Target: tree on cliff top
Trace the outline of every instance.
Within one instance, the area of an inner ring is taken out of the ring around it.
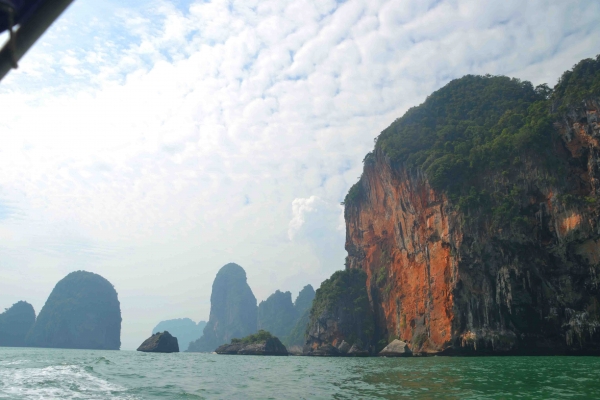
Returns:
[[[40,347],[94,349],[105,349],[116,350],[120,349],[121,316],[120,305],[117,294],[112,284],[100,275],[84,271],[77,271],[69,274],[57,283],[39,314],[34,326],[28,335],[26,340],[27,346]]]
[[[594,59],[587,59],[583,60],[574,66],[572,70],[568,70],[562,75],[554,89],[551,98],[554,108],[564,112],[570,107],[574,107],[579,106],[583,100],[591,100],[600,96],[600,54]]]
[[[245,271],[242,267],[234,263],[229,263],[221,268],[217,274],[213,283],[211,297],[211,308],[209,321],[203,331],[202,337],[189,345],[188,352],[212,352],[219,346],[229,342],[232,338],[243,337],[256,332],[257,328],[257,301],[248,284]]]
[[[32,305],[24,301],[19,301],[12,306],[0,315],[0,346],[15,347],[25,346],[25,339],[27,334],[35,322],[35,312]]]

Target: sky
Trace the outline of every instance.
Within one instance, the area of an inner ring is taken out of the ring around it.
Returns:
[[[191,0],[76,0],[0,85],[0,310],[25,299],[39,312],[55,284],[72,270],[88,270],[109,279],[118,292],[122,313],[122,349],[136,349],[160,320],[188,317],[196,321],[209,319],[211,284],[220,266],[233,261],[246,269],[249,284],[260,303],[276,290],[291,291],[294,297],[306,283],[315,286],[344,266],[345,230],[341,202],[350,186],[359,179],[365,154],[372,149],[374,138],[408,109],[423,102],[430,93],[464,74],[506,75],[553,86],[562,73],[577,62],[600,53],[600,1],[367,0],[260,0],[201,1]]]

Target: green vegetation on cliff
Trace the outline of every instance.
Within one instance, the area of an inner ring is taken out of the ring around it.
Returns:
[[[597,98],[600,94],[600,54],[594,59],[587,59],[583,60],[574,66],[572,70],[567,71],[563,74],[554,88],[551,99],[553,102],[553,108],[563,112],[570,108],[580,106],[582,101]]]
[[[256,333],[245,337],[240,339],[238,338],[234,338],[231,340],[231,344],[237,344],[235,343],[246,344],[252,344],[264,342],[270,339],[277,338],[269,332],[261,329]]]
[[[328,279],[323,282],[317,292],[310,311],[308,327],[306,332],[310,343],[316,342],[317,346],[327,343],[331,343],[335,340],[344,340],[350,344],[357,344],[361,347],[368,347],[372,343],[374,332],[374,321],[368,298],[366,282],[367,277],[364,271],[357,269],[348,269],[341,271],[337,271]]]
[[[550,184],[557,184],[556,177],[568,167],[560,158],[554,145],[556,133],[553,124],[570,107],[600,96],[600,55],[595,59],[583,60],[570,71],[565,72],[553,90],[544,84],[534,88],[530,82],[502,76],[466,76],[452,81],[428,97],[424,103],[409,110],[381,133],[377,139],[374,152],[381,152],[393,166],[411,171],[423,171],[434,189],[445,192],[453,203],[468,217],[475,212],[491,216],[492,226],[500,227],[509,225],[515,228],[526,226],[529,222],[519,204],[525,189],[515,184],[526,171],[538,168],[547,173],[539,174],[538,179]],[[364,191],[363,182],[359,181],[349,191],[344,201],[347,205],[358,204]],[[594,198],[579,198],[575,193],[566,195],[565,200],[594,203]],[[365,166],[375,161],[374,153],[368,153],[364,160]]]
[[[24,301],[19,301],[12,306],[0,315],[0,346],[15,347],[25,346],[25,339],[27,334],[35,322],[35,312],[31,304]]]
[[[84,271],[77,271],[69,274],[57,283],[46,302],[26,340],[27,346],[38,347],[92,349],[118,350],[120,347],[121,317],[120,305],[117,294],[111,283],[99,275]]]

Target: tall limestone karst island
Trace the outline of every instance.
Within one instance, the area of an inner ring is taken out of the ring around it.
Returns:
[[[116,291],[110,282],[99,275],[84,271],[77,271],[69,274],[57,283],[39,314],[37,319],[26,339],[26,346],[34,347],[116,350],[120,349],[121,317],[120,305]]]
[[[229,263],[222,267],[217,274],[212,286],[210,318],[204,329],[202,337],[190,343],[187,352],[214,352],[219,346],[229,344],[233,338],[235,343],[256,333],[266,331],[263,335],[272,336],[288,345],[297,347],[295,352],[300,352],[303,345],[309,310],[316,292],[311,285],[305,285],[293,304],[290,292],[282,292],[278,290],[257,306],[257,301],[247,282],[245,270],[237,264]]]
[[[363,270],[368,298],[374,322],[371,343],[362,343],[374,353],[396,338],[408,343],[414,353],[431,354],[475,353],[600,354],[600,58],[584,60],[563,74],[555,88],[500,76],[467,76],[453,81],[429,96],[422,105],[411,109],[378,136],[374,150],[365,156],[362,176],[345,197],[347,270]],[[316,332],[314,322],[309,328],[309,343],[348,340],[344,335],[359,335],[360,329],[342,330],[333,323],[318,327],[332,332]],[[339,307],[340,296],[321,299],[317,291],[320,310],[312,318],[313,323],[320,315],[331,321],[344,320],[344,307]],[[368,338],[369,326],[364,323],[364,338]],[[339,286],[330,282],[331,291]]]
[[[246,274],[243,268],[233,262],[222,267],[217,274],[212,286],[210,315],[208,323],[204,328],[202,337],[188,345],[188,352],[212,352],[219,346],[229,342],[235,338],[241,338],[257,332],[257,301],[248,284]]]

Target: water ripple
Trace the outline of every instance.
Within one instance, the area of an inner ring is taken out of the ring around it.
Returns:
[[[12,348],[0,348],[0,399],[44,399],[49,398],[72,399],[199,399],[225,398],[229,399],[330,398],[339,399],[406,398],[489,399],[518,398],[538,399],[549,398],[600,398],[600,358],[586,357],[513,357],[453,358],[443,357],[402,359],[380,358],[344,359],[295,357],[220,356],[213,354],[180,353],[176,354],[149,354],[127,351],[103,351]]]

